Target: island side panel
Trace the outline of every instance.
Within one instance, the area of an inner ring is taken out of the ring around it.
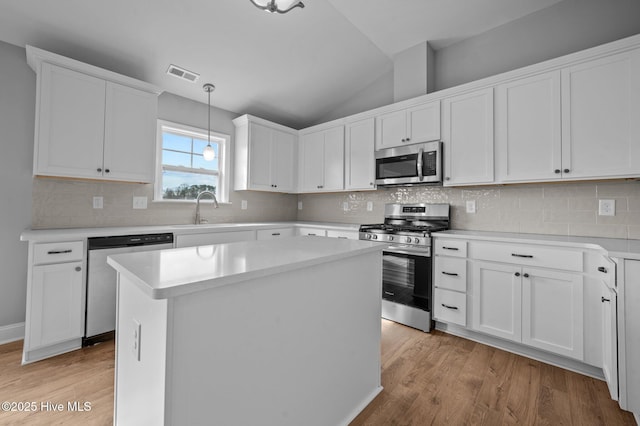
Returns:
[[[170,339],[171,363],[168,373],[171,384],[168,394],[170,424],[189,424],[332,425],[347,424],[381,391],[380,378],[381,252],[373,252],[184,296],[174,299]]]
[[[155,300],[148,297],[124,273],[118,273],[118,295],[116,335],[116,370],[114,423],[119,426],[156,425],[163,425],[165,420],[165,397],[166,355],[168,300]]]

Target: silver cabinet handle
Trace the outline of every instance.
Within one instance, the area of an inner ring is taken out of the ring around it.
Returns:
[[[336,237],[339,239],[349,239],[347,237],[341,236]]]
[[[598,267],[597,269],[599,272],[606,273],[608,272],[606,268],[604,267]]]
[[[460,249],[453,247],[442,246],[443,249],[448,250],[457,251]]]
[[[442,274],[450,276],[458,276],[458,274],[456,273],[451,273],[443,271],[442,270]]]
[[[66,249],[68,250],[56,250],[48,251],[47,254],[65,254],[72,253],[72,250],[70,249]]]
[[[75,271],[79,272],[80,270],[81,272],[82,268],[78,266],[79,267],[75,267]]]
[[[419,180],[422,181],[423,179],[423,170],[422,172],[423,164],[423,158],[422,160],[423,153],[423,149],[421,148],[418,153],[417,164],[417,172]]]
[[[394,293],[393,292],[385,291],[384,292],[385,294],[390,296],[394,296]]]
[[[278,236],[282,234],[278,233],[273,233],[270,235],[274,236]]]
[[[528,278],[531,276],[527,273],[524,273],[523,276],[524,278]]]
[[[565,169],[564,168],[563,173],[569,173],[570,171],[570,169]]]
[[[601,301],[602,303],[606,302],[610,302],[610,299],[608,299],[603,296],[601,297]]]
[[[454,310],[458,310],[458,307],[447,305],[443,303],[444,304],[440,304],[444,307],[448,309]]]
[[[521,274],[518,272],[517,271],[514,275],[517,277],[520,277]]]

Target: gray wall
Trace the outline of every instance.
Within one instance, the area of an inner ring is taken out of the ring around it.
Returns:
[[[19,241],[19,234],[31,225],[31,186],[32,182],[31,169],[33,158],[34,107],[35,91],[35,75],[27,65],[24,49],[0,41],[0,199],[0,326],[24,322],[25,310],[27,259],[27,244]]]
[[[439,90],[547,60],[640,33],[640,0],[565,0],[554,5],[471,38],[467,39],[435,52],[435,87]]]

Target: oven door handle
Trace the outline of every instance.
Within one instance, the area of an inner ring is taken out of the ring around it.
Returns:
[[[430,250],[414,250],[406,248],[390,246],[387,249],[383,250],[383,254],[387,253],[392,254],[400,254],[416,256],[423,257],[431,257]]]
[[[417,163],[417,172],[419,180],[422,181],[423,179],[423,150],[421,147],[418,152]]]

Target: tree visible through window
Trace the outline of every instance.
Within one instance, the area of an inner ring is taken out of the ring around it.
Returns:
[[[202,153],[207,144],[207,131],[183,126],[173,123],[169,124],[165,123],[159,126],[159,169],[157,174],[156,191],[156,199],[167,200],[194,200],[199,192],[206,190],[211,191],[220,199],[220,189],[222,177],[221,166],[223,162],[225,139],[224,135],[211,135],[211,144],[215,153],[214,159],[210,161],[205,160]]]

